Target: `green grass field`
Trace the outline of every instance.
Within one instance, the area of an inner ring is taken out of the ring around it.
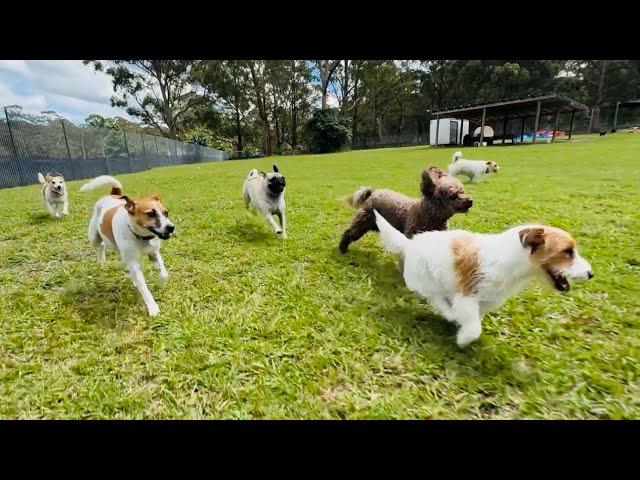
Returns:
[[[93,204],[103,193],[78,194],[79,182],[69,182],[71,216],[58,222],[46,217],[37,185],[0,191],[0,418],[421,418],[640,418],[640,214],[640,136],[620,134],[603,137],[585,136],[564,144],[463,149],[466,157],[494,159],[502,170],[483,183],[466,187],[476,201],[469,214],[454,216],[449,226],[491,233],[526,221],[541,221],[569,230],[596,273],[592,282],[573,284],[570,292],[563,295],[537,283],[484,318],[482,339],[462,351],[455,344],[455,329],[404,287],[392,257],[382,252],[375,233],[368,234],[341,257],[336,247],[354,212],[341,199],[364,183],[417,195],[420,170],[428,164],[447,165],[453,149],[406,148],[347,152],[329,155],[288,157],[171,167],[118,177],[131,197],[159,191],[177,227],[176,235],[162,249],[171,277],[165,291],[153,285],[154,272],[145,258],[145,273],[162,313],[151,319],[115,254],[109,253],[107,264],[100,269],[84,234]],[[287,178],[289,239],[279,240],[260,218],[246,213],[241,196],[242,181],[251,167],[269,168],[275,162]]]

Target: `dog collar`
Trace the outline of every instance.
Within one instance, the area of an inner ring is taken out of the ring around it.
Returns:
[[[156,235],[146,236],[142,236],[137,234],[132,230],[130,226],[129,225],[129,229],[131,232],[137,239],[145,241],[149,241],[156,237],[154,236]]]

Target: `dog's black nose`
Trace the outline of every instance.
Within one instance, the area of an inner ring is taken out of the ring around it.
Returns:
[[[594,277],[594,275],[592,271],[589,271],[588,274],[588,278],[590,279]]]
[[[166,228],[167,232],[171,233],[175,230],[175,226],[173,225],[167,225]]]

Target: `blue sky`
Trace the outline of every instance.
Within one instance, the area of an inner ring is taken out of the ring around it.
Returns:
[[[44,61],[18,60],[0,60],[0,107],[19,104],[24,110],[36,113],[46,110],[53,110],[75,123],[82,123],[89,114],[96,113],[105,116],[120,116],[130,118],[123,109],[110,107],[109,99],[113,90],[108,76],[82,64],[81,60],[48,60]]]

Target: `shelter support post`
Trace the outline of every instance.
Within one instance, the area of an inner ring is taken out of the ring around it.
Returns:
[[[484,133],[486,117],[486,107],[483,108],[480,135],[479,142],[479,146],[483,146],[484,137]]]
[[[542,101],[538,100],[537,104],[535,121],[533,134],[532,139],[532,143],[536,143],[536,135],[539,127],[539,123],[541,108],[541,102]]]
[[[573,111],[571,115],[570,125],[569,130],[568,139],[570,140],[572,136],[573,127],[574,123],[575,111]]]

